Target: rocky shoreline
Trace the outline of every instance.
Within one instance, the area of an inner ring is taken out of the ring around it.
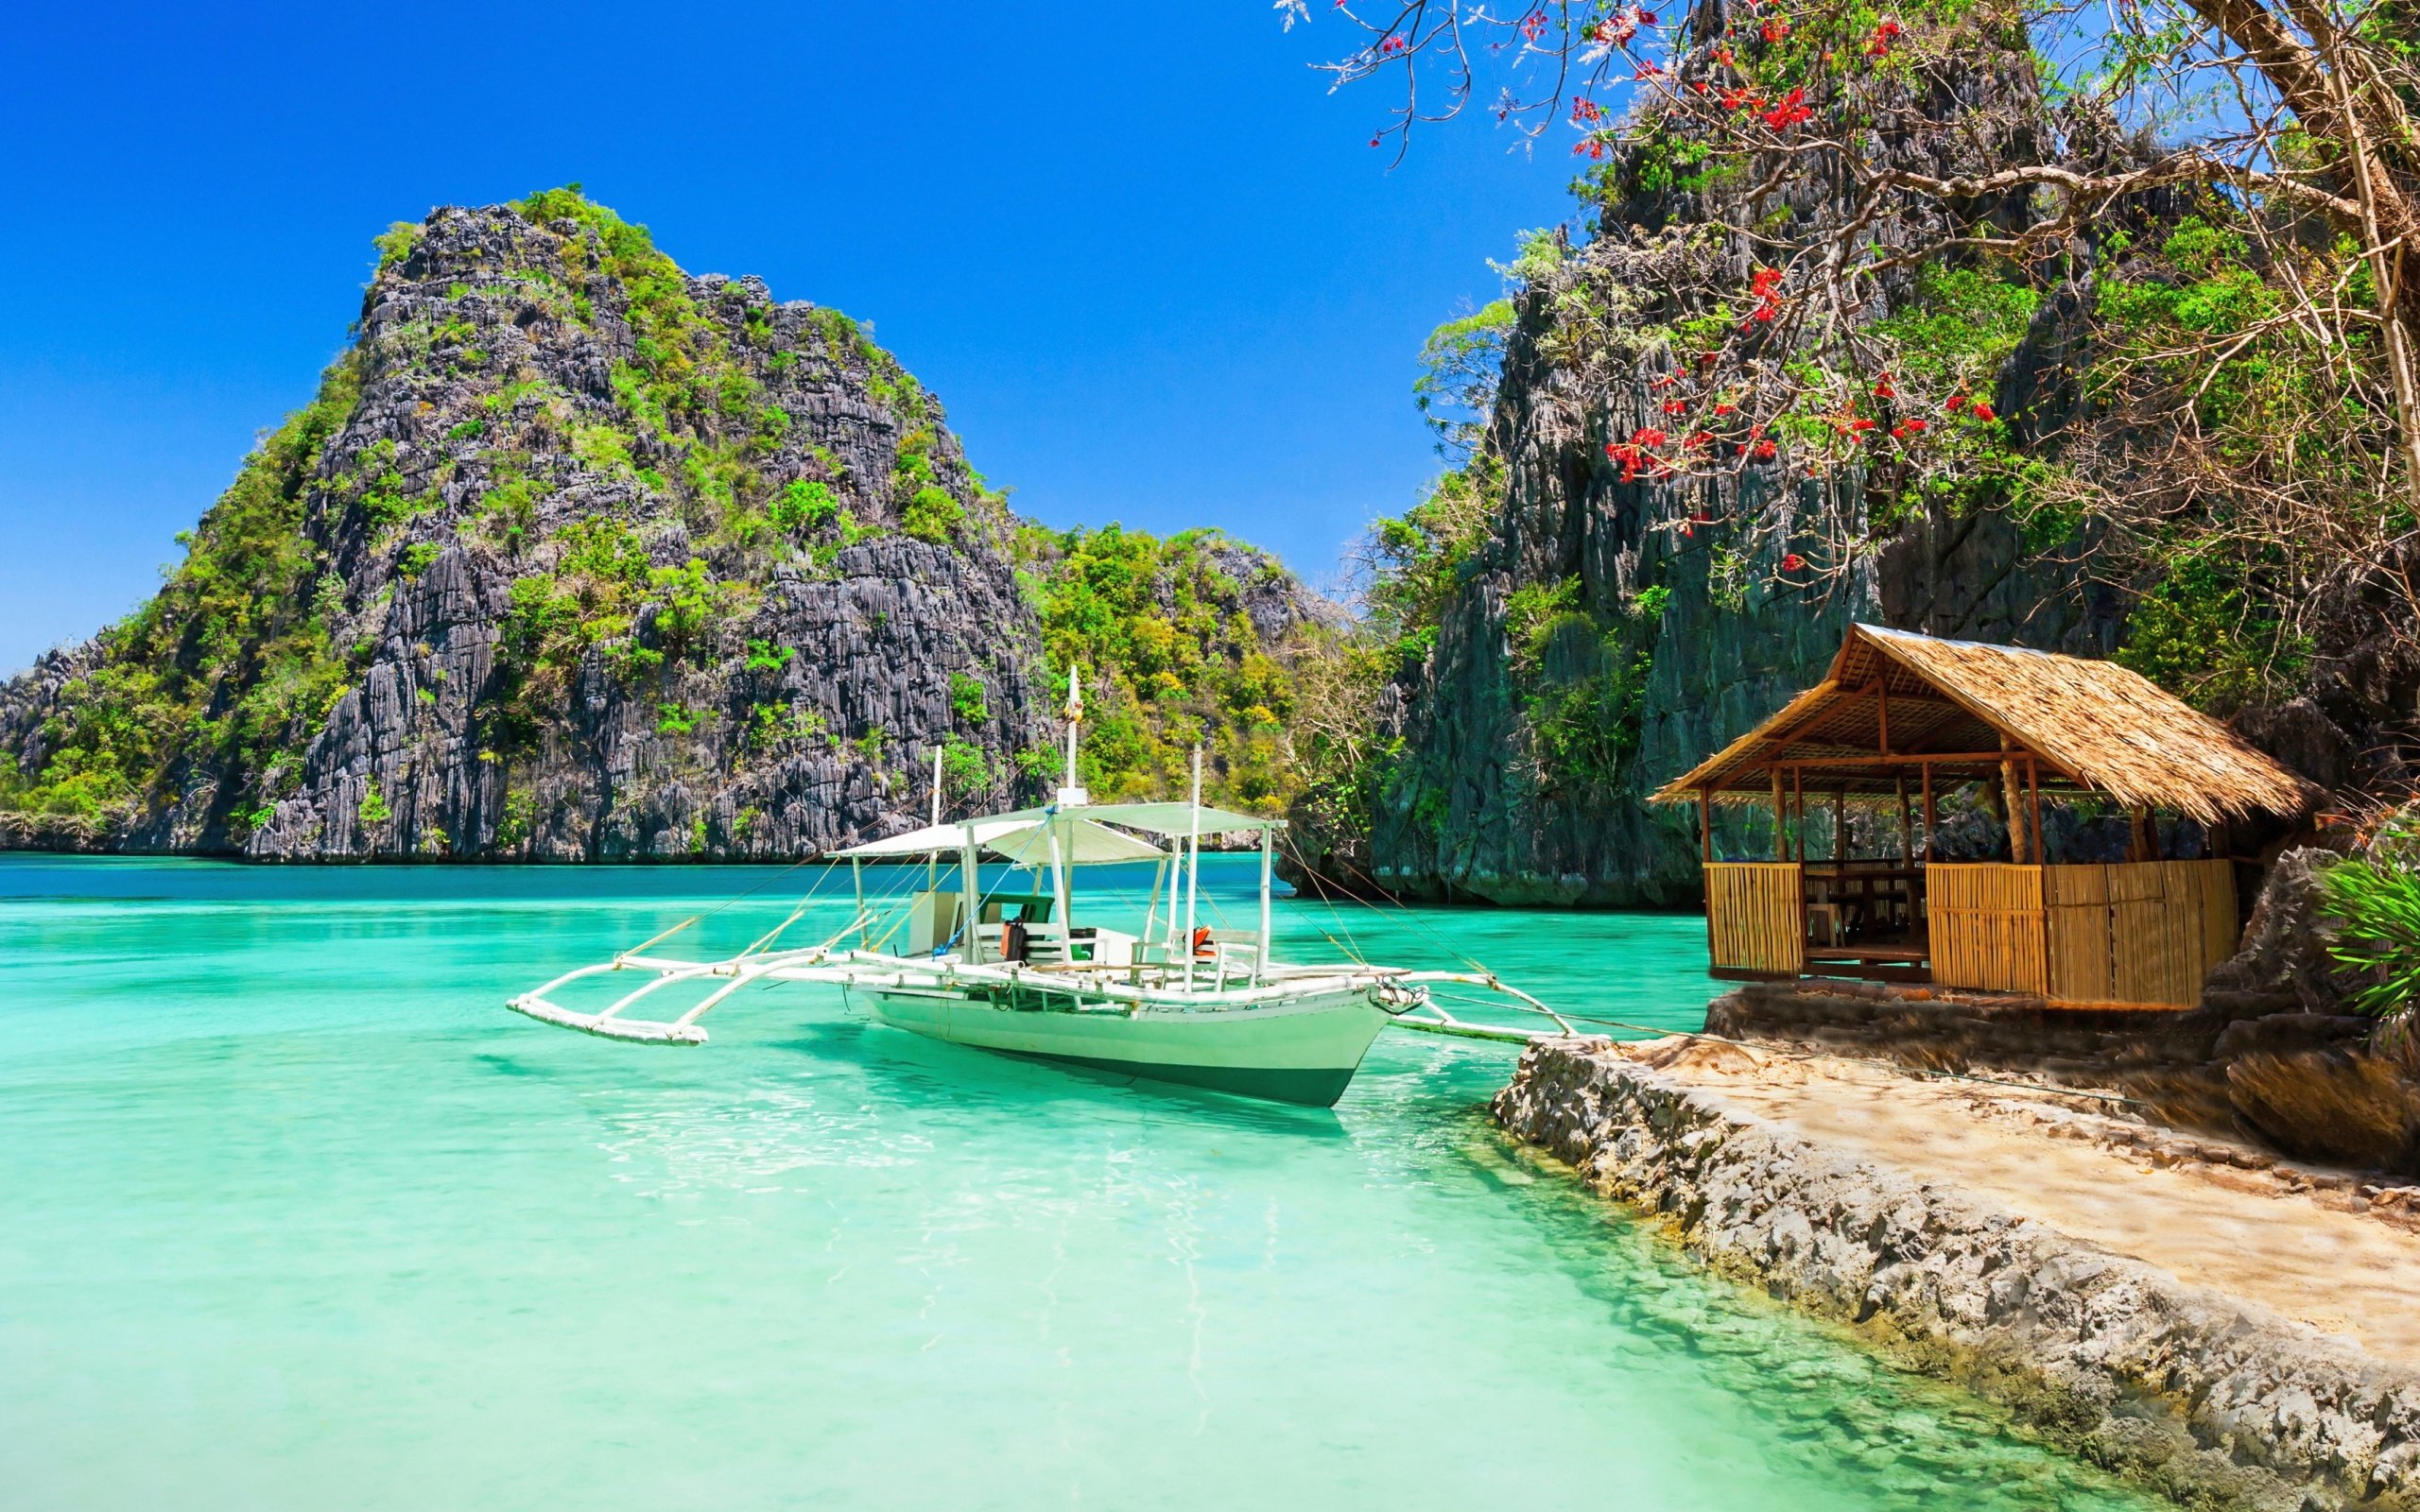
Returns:
[[[1712,1266],[1818,1315],[1852,1325],[1909,1366],[1952,1378],[2010,1408],[2045,1437],[2185,1505],[2269,1509],[2420,1507],[2420,1374],[2256,1303],[2184,1282],[2158,1267],[2072,1236],[1977,1194],[1905,1174],[1800,1136],[1671,1068],[1686,1040],[1646,1050],[1597,1039],[1535,1042],[1493,1109],[1506,1129],[1569,1163],[1598,1192],[1661,1220],[1682,1246]]]

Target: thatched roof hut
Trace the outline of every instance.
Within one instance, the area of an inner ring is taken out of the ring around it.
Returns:
[[[1852,627],[1824,680],[1653,796],[1656,802],[1764,801],[1784,768],[1808,787],[1866,799],[1899,792],[1920,768],[1930,781],[1990,781],[2015,753],[2027,758],[2044,794],[2103,795],[2135,809],[2167,809],[2209,825],[2260,812],[2291,816],[2318,797],[2310,784],[2211,719],[2121,665],[2024,648],[1941,639],[1860,624]]]

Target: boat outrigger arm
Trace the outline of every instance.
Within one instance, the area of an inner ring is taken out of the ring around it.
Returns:
[[[508,1003],[513,1010],[550,1024],[629,1042],[664,1045],[701,1045],[710,1036],[698,1021],[741,988],[761,981],[831,984],[866,989],[928,988],[951,990],[981,984],[1041,993],[1058,990],[1058,983],[1013,967],[950,964],[938,974],[878,954],[826,945],[711,962],[690,962],[632,954],[576,970]],[[1426,990],[1433,984],[1461,984],[1496,992],[1552,1022],[1561,1036],[1581,1032],[1549,1006],[1490,975],[1473,972],[1372,968],[1281,967],[1285,975],[1263,986],[1195,995],[1198,1012],[1277,1003],[1299,991],[1289,977],[1330,985],[1344,981],[1375,997],[1397,1027],[1451,1036],[1524,1042],[1541,1034],[1459,1020]],[[573,981],[623,970],[649,973],[643,983],[596,1013],[579,1013],[554,1004],[548,996]],[[1119,986],[1089,985],[1066,994],[1090,1000],[1067,1005],[1068,1010],[1132,1017],[1153,994]],[[712,990],[673,1020],[654,1021],[626,1016],[628,1010],[660,989],[684,983],[714,986]]]
[[[1565,1018],[1483,970],[1425,971],[1366,963],[1286,964],[1272,958],[1272,841],[1283,821],[1204,807],[1197,750],[1191,801],[1095,804],[1076,780],[1074,730],[1082,709],[1071,678],[1068,780],[1048,807],[941,822],[937,762],[932,824],[838,852],[851,864],[856,905],[845,928],[816,945],[782,947],[780,938],[804,914],[806,902],[738,954],[717,960],[675,959],[654,949],[694,919],[607,961],[579,968],[510,1001],[511,1008],[546,1023],[641,1044],[696,1045],[709,1038],[700,1020],[752,983],[825,983],[866,993],[879,1021],[945,1040],[1146,1077],[1325,1107],[1340,1096],[1375,1036],[1390,1023],[1432,1033],[1526,1041],[1536,1034],[1457,1017],[1444,1004],[1473,996],[1432,988],[1478,988],[1516,1012],[1542,1016],[1558,1035],[1576,1032]],[[1201,925],[1200,854],[1204,834],[1257,833],[1260,868],[1256,930]],[[1072,875],[1086,865],[1153,863],[1150,900],[1138,931],[1075,921]],[[863,863],[925,861],[925,877],[901,908],[868,905]],[[566,1005],[562,994],[585,979],[638,972],[640,983],[594,1012]],[[1028,870],[1035,881],[1023,892],[981,885],[984,859]]]

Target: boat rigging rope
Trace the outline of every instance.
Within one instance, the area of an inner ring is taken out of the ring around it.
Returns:
[[[1340,945],[1333,935],[1320,931],[1331,945],[1338,946],[1355,964],[1366,967],[1370,964],[1358,948],[1357,943],[1325,889],[1314,886],[1313,891],[1318,900],[1327,910],[1338,930],[1344,934],[1347,943]],[[1289,858],[1309,877],[1317,876],[1289,838],[1279,840]]]
[[[1397,909],[1418,928],[1457,959],[1479,973],[1493,978],[1495,974],[1481,962],[1457,947],[1449,937],[1426,923],[1420,915],[1347,858],[1338,855],[1335,859],[1365,883],[1377,897]],[[1306,875],[1315,875],[1300,853],[1289,850],[1297,865],[1303,867]],[[1376,911],[1376,906],[1356,894],[1355,899]]]
[[[822,851],[813,855],[800,858],[751,887],[727,899],[711,909],[684,919],[636,946],[620,953],[617,959],[633,955],[734,906],[786,877],[798,868],[827,858]],[[823,878],[820,876],[805,895],[811,898],[821,885]]]

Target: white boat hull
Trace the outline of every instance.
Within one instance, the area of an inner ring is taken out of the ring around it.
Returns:
[[[1268,1004],[1211,1008],[1163,1007],[1147,1004],[1126,1012],[1003,1005],[981,991],[937,984],[868,988],[874,1016],[882,1022],[949,1042],[1081,1066],[1114,1074],[1316,1107],[1334,1105],[1390,1016],[1372,1002],[1367,988],[1357,987]]]

